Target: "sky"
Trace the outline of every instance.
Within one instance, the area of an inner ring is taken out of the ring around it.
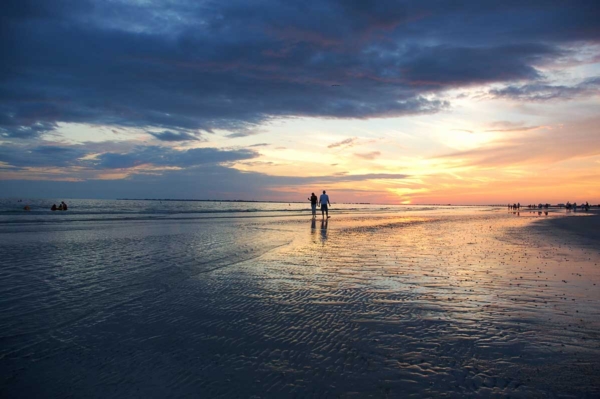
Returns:
[[[332,202],[361,202],[402,204],[472,204],[600,202],[600,3],[596,0],[485,0],[354,1],[346,0],[218,0],[2,0],[0,10],[0,196],[47,198],[157,198],[304,201],[311,192],[329,191]]]

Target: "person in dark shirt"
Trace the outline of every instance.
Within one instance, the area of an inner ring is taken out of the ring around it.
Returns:
[[[318,198],[317,197],[313,191],[312,196],[307,199],[311,202],[312,216],[314,218],[316,218],[316,210]]]
[[[57,211],[58,209],[56,205],[57,204],[53,204],[51,208],[51,211]]]

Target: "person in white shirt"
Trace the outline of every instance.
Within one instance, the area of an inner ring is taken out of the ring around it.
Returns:
[[[323,194],[320,196],[319,200],[319,204],[321,208],[323,218],[324,218],[326,214],[328,219],[329,218],[328,211],[328,206],[330,206],[330,203],[328,195],[327,195],[325,190],[323,190]]]

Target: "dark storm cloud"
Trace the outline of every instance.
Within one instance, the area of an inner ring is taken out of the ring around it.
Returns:
[[[165,131],[161,132],[149,132],[149,134],[153,136],[157,139],[161,141],[171,142],[188,141],[195,141],[199,140],[199,138],[191,134],[183,132],[178,132]]]
[[[558,57],[568,56],[562,48],[576,41],[599,41],[598,1],[549,2],[545,1],[477,1],[447,2],[307,0],[301,1],[209,1],[183,0],[140,2],[131,1],[97,2],[82,0],[5,0],[0,7],[0,136],[11,139],[35,137],[54,128],[58,122],[71,122],[200,131],[229,130],[233,138],[248,135],[259,123],[278,116],[308,116],[338,118],[373,118],[436,112],[450,104],[431,96],[446,89],[490,82],[534,81],[541,77],[537,67]],[[174,137],[167,134],[156,138],[168,141]]]

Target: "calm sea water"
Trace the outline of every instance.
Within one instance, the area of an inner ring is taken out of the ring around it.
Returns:
[[[200,201],[121,200],[71,199],[56,200],[52,199],[10,199],[0,199],[0,223],[24,223],[84,221],[123,220],[176,219],[221,218],[296,216],[310,215],[311,211],[309,202],[301,203],[234,202]],[[432,209],[449,210],[457,208],[449,206],[414,206],[363,204],[340,204],[334,203],[331,208],[332,214],[372,213],[376,214],[434,210]],[[68,211],[50,211],[53,204],[59,205],[62,200],[68,204]],[[24,205],[30,205],[31,211],[23,211]]]

